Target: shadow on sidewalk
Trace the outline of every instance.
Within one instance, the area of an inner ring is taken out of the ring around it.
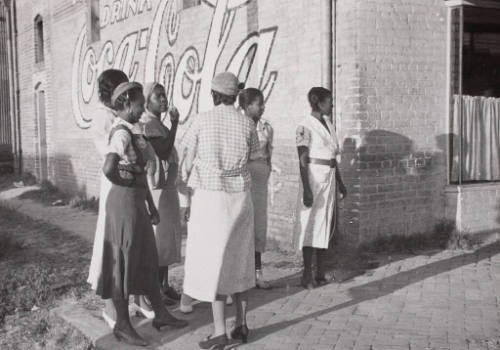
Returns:
[[[252,330],[251,341],[256,341],[266,336],[284,329],[306,320],[316,318],[329,313],[338,311],[351,306],[370,300],[376,299],[385,296],[405,287],[418,282],[442,273],[450,271],[489,258],[494,255],[500,253],[500,242],[494,242],[479,249],[473,252],[464,254],[418,267],[414,269],[396,274],[392,276],[351,288],[349,292],[352,296],[352,300],[331,307],[320,311],[311,313],[286,322],[277,323],[262,327]]]
[[[377,280],[348,289],[351,299],[343,303],[284,322],[280,322],[257,328],[251,329],[250,343],[255,342],[267,336],[307,320],[315,319],[323,315],[334,312],[356,305],[365,301],[373,300],[387,295],[413,284],[434,276],[483,260],[500,253],[500,241],[485,246],[475,251],[435,262],[393,275],[389,277]],[[193,343],[193,349],[197,347],[196,343],[211,332],[211,328],[205,332],[201,328],[211,324],[212,320],[210,303],[201,303],[196,306],[196,310],[192,315],[182,316],[190,322],[190,327],[179,330],[166,329],[160,333],[153,329],[148,321],[135,318],[136,326],[141,334],[156,343],[149,348],[162,348],[169,349],[166,344],[175,341],[180,337],[190,333]],[[292,296],[298,293],[309,293],[299,286],[300,273],[295,273],[277,280],[273,281],[274,288],[269,290],[260,290],[254,289],[250,291],[249,300],[249,318],[252,314],[252,310],[273,302],[273,301]],[[108,349],[117,344],[112,334],[108,334],[96,342],[96,348],[101,349]],[[227,309],[227,318],[234,317],[234,307],[230,305]],[[240,344],[232,343],[229,348],[237,348]],[[128,349],[121,344],[121,348]],[[183,338],[183,344],[187,339]]]

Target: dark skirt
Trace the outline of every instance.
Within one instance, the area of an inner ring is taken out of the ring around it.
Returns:
[[[158,288],[158,258],[153,229],[146,206],[146,190],[142,188],[134,188],[118,186],[113,184],[106,202],[106,216],[104,238],[103,261],[102,271],[96,293],[104,299],[115,298],[128,299],[129,294],[138,295],[149,295],[153,288]]]

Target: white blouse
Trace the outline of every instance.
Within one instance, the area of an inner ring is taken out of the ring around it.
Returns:
[[[254,152],[252,152],[250,156],[250,160],[265,159],[270,159],[272,155],[273,133],[273,129],[270,124],[270,123],[265,120],[261,119],[256,123],[256,128],[257,136],[259,141],[259,145],[258,149]]]
[[[296,131],[296,145],[308,147],[309,151],[309,157],[323,159],[334,159],[339,153],[339,144],[333,125],[328,119],[324,118],[324,119],[328,128],[328,131],[321,122],[311,115],[309,115],[302,120],[299,124]]]

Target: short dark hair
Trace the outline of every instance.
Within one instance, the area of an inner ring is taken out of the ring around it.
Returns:
[[[325,88],[321,87],[314,87],[310,89],[308,93],[308,97],[309,103],[313,111],[318,111],[319,109],[318,103],[325,101],[328,97],[332,97],[332,92],[329,90]]]
[[[232,96],[223,94],[219,92],[213,90],[211,91],[214,103],[216,106],[220,104],[229,105],[233,105],[236,101],[237,96]]]
[[[130,102],[135,100],[139,98],[139,97],[143,95],[143,90],[142,86],[138,86],[130,89],[124,92],[116,98],[116,101],[115,101],[113,106],[115,110],[120,111],[124,109],[125,105],[126,102]]]
[[[249,105],[253,103],[257,98],[262,98],[263,101],[264,97],[263,99],[263,94],[259,89],[253,88],[246,88],[239,93],[238,102],[239,102],[239,106],[244,109]]]
[[[127,76],[123,71],[115,69],[109,69],[104,71],[99,75],[98,80],[98,95],[99,99],[102,103],[108,107],[113,108],[111,101],[111,97],[114,90],[118,85],[124,82],[128,82],[129,80]]]

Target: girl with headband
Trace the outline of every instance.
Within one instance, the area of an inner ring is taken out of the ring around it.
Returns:
[[[157,225],[160,219],[147,184],[144,170],[146,163],[132,130],[144,111],[144,99],[142,87],[139,83],[121,83],[113,92],[111,101],[118,115],[109,136],[108,151],[102,171],[112,184],[106,203],[106,219],[104,231],[104,243],[102,272],[99,279],[96,293],[104,299],[111,298],[117,312],[116,325],[112,331],[117,339],[131,345],[145,346],[150,344],[138,334],[130,323],[128,307],[128,295],[147,295],[155,312],[155,317],[152,324],[157,330],[166,325],[179,328],[187,325],[186,321],[175,318],[163,305],[158,280],[158,258],[152,224]]]

